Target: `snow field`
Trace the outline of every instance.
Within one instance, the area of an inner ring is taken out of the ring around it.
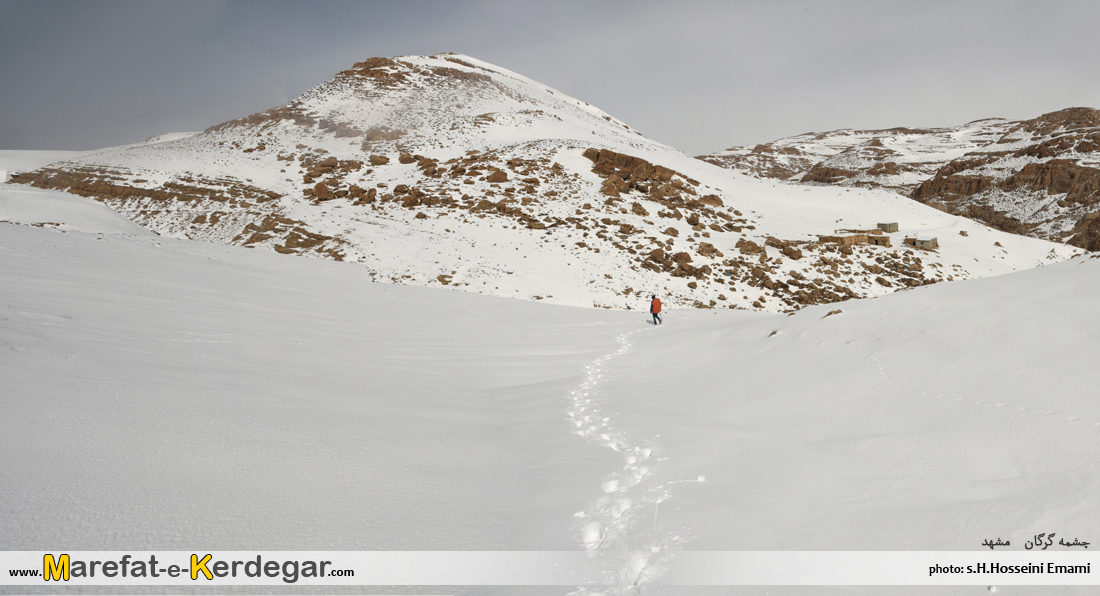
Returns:
[[[1100,261],[1079,260],[1010,275],[908,291],[875,300],[846,302],[842,313],[826,317],[828,306],[810,308],[791,316],[742,317],[694,312],[655,335],[643,334],[636,339],[636,357],[624,361],[605,391],[605,408],[620,408],[619,423],[639,434],[660,433],[659,449],[669,456],[656,473],[664,479],[705,474],[708,482],[678,487],[660,514],[666,529],[684,532],[685,548],[724,550],[968,550],[990,536],[1022,542],[1039,531],[1094,535],[1099,526],[1091,512],[1100,477],[1093,468],[1099,448],[1100,408],[1091,395],[1097,373],[1090,363],[1097,341],[1095,313],[1085,299],[1100,284]]]
[[[588,362],[611,348],[630,315],[372,283],[360,267],[154,237],[98,235],[2,224],[0,242],[0,336],[3,418],[0,422],[0,499],[6,512],[1,542],[6,549],[43,548],[61,543],[72,549],[170,548],[381,549],[570,550],[580,542],[571,525],[573,511],[587,500],[614,459],[567,432],[564,395]]]

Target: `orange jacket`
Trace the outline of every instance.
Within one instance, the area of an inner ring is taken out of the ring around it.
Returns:
[[[661,301],[658,299],[653,299],[651,306],[651,313],[656,314],[661,312]]]

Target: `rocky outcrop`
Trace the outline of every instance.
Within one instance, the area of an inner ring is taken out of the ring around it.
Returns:
[[[1100,213],[1096,212],[1089,212],[1076,221],[1072,231],[1072,237],[1069,244],[1091,251],[1100,251]]]
[[[836,183],[857,176],[859,172],[839,168],[829,167],[820,163],[814,165],[810,170],[801,177],[800,182],[814,182],[828,184]]]
[[[1083,248],[1092,243],[1091,236],[1081,223],[1085,214],[1100,212],[1100,111],[1090,108],[1069,108],[1024,121],[984,120],[946,129],[893,129],[872,131],[846,130],[806,134],[752,147],[737,147],[698,159],[759,177],[786,180],[798,183],[889,189],[941,210],[971,218],[1005,231],[1069,243]]]
[[[1090,205],[1100,200],[1100,167],[1085,167],[1077,164],[1074,160],[1062,159],[1053,159],[1044,163],[1029,163],[1012,175],[1000,182],[998,186],[1008,192],[1023,188],[1034,191],[1043,191],[1049,194],[1065,194],[1064,200],[1069,202]]]

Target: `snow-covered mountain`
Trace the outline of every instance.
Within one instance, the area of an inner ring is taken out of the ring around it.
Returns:
[[[1069,244],[1092,251],[1100,248],[1100,111],[1088,108],[1071,108],[1023,121],[985,119],[949,128],[931,129],[843,130],[799,135],[752,147],[735,147],[719,153],[699,156],[704,161],[757,177],[809,184],[888,189],[954,214],[963,215],[1002,230]]]
[[[878,189],[801,187],[756,180],[697,159],[647,138],[601,110],[519,75],[463,55],[374,58],[357,64],[285,105],[212,127],[202,133],[161,136],[139,144],[96,151],[13,177],[11,181],[93,197],[157,234],[361,263],[374,280],[413,285],[436,285],[494,295],[609,308],[645,308],[648,294],[661,294],[670,305],[788,311],[810,305],[885,294],[901,288],[1008,272],[1065,259],[1080,250],[1004,233]],[[898,232],[877,234],[876,223],[898,222]],[[908,246],[904,239],[938,240],[938,245]]]

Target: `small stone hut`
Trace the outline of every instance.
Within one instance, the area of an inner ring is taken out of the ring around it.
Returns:
[[[912,246],[923,249],[931,250],[939,247],[937,238],[933,238],[925,240],[914,238],[905,238],[904,241],[906,245]]]

